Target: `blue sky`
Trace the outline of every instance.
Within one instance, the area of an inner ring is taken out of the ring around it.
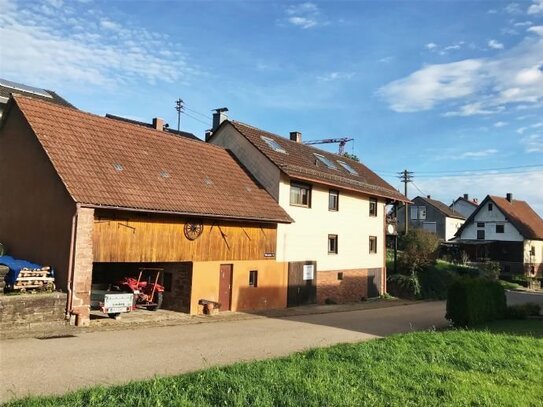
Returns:
[[[78,107],[100,115],[111,113],[148,121],[157,115],[176,127],[175,99],[183,97],[188,111],[182,117],[182,128],[201,136],[210,125],[212,108],[228,106],[230,117],[285,136],[294,129],[302,132],[305,140],[335,137],[355,137],[347,148],[396,187],[402,187],[394,174],[406,168],[415,173],[415,184],[410,186],[410,197],[424,193],[449,203],[464,192],[481,199],[487,194],[503,195],[512,191],[516,198],[526,200],[543,216],[543,1],[504,2],[480,1],[335,1],[331,2],[197,1],[138,1],[52,0],[40,2],[0,0],[0,77],[56,91]],[[335,152],[336,144],[323,147]]]

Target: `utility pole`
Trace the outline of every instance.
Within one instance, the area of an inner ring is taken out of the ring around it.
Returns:
[[[400,180],[404,183],[404,194],[407,199],[408,190],[407,186],[409,182],[412,182],[413,178],[413,172],[407,171],[409,170],[404,169],[404,171],[400,172],[399,175]],[[405,228],[404,233],[407,234],[408,232],[408,205],[409,204],[405,203],[404,208],[404,222]]]
[[[180,121],[181,113],[183,112],[184,108],[184,102],[180,97],[177,101],[176,99],[176,104],[175,108],[178,114],[178,123],[177,130],[180,131]]]

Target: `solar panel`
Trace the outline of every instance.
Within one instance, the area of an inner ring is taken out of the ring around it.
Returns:
[[[330,160],[324,156],[319,154],[314,153],[314,154],[317,158],[318,159],[329,168],[332,169],[337,169],[337,166]]]
[[[281,147],[276,141],[270,138],[263,136],[261,136],[261,139],[271,148],[275,151],[277,152],[286,153],[286,150]]]
[[[52,97],[48,92],[43,89],[38,88],[18,83],[3,79],[0,79],[0,86],[1,86],[28,93],[35,94],[43,97],[52,98]]]
[[[358,175],[357,171],[353,169],[350,165],[343,161],[338,160],[338,163],[346,170],[351,174],[354,175]]]

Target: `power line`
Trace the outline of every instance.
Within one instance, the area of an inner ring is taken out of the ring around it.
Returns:
[[[182,113],[191,118],[207,126],[209,126],[210,123],[208,122],[206,122],[190,114],[185,111],[182,112]]]
[[[478,177],[491,176],[505,175],[524,174],[534,173],[533,174],[539,173],[543,173],[543,169],[540,170],[528,170],[514,171],[494,172],[490,172],[470,173],[470,172],[451,174],[433,175],[425,174],[418,176],[418,178],[431,179],[451,178],[456,177],[465,177],[474,176]]]
[[[415,187],[421,194],[426,195],[416,184],[414,181],[411,181],[411,182]]]
[[[209,114],[205,114],[189,108],[185,106],[185,109],[189,111],[199,115],[207,119],[209,119]]]

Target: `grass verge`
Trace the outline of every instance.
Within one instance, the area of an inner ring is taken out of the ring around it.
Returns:
[[[543,399],[543,339],[477,331],[426,332],[406,334],[358,344],[347,344],[295,354],[285,358],[241,364],[172,377],[159,378],[110,388],[97,387],[54,398],[29,398],[11,402],[8,406],[217,406],[465,406],[540,406]]]

